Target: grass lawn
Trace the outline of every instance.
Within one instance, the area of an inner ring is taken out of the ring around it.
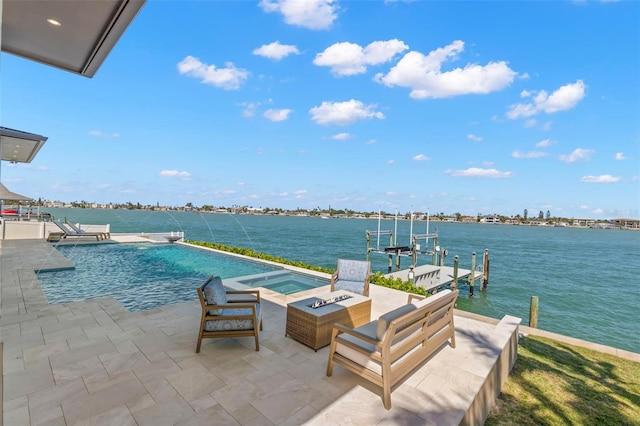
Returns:
[[[503,389],[502,393],[487,420],[485,425],[640,425],[640,364],[611,355],[536,336],[528,336],[520,340],[517,362]]]

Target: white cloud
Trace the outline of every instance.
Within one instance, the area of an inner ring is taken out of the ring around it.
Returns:
[[[577,80],[576,82],[562,86],[550,95],[545,90],[537,91],[523,91],[520,97],[532,98],[532,102],[511,105],[507,113],[507,117],[511,119],[515,119],[533,116],[541,112],[549,114],[574,108],[585,96],[586,86],[582,80]]]
[[[317,30],[329,29],[337,17],[338,6],[334,0],[261,0],[259,6],[267,13],[278,12],[282,14],[286,23],[290,25],[300,26],[308,29]]]
[[[280,41],[276,41],[266,45],[262,45],[260,48],[255,49],[252,53],[255,55],[262,56],[274,60],[278,61],[287,56],[293,54],[301,54],[295,45],[284,45],[279,42]]]
[[[178,65],[178,69],[181,74],[199,79],[204,83],[227,90],[231,90],[238,89],[244,82],[248,78],[249,72],[243,69],[235,67],[233,63],[229,62],[225,63],[225,68],[218,68],[214,65],[208,65],[201,62],[198,58],[191,56],[186,56]]]
[[[349,133],[343,132],[344,133],[339,133],[335,135],[334,134],[331,138],[335,140],[346,140],[351,138],[351,136]]]
[[[427,156],[423,154],[417,154],[419,155],[415,155],[412,159],[416,161],[426,161],[431,159]]]
[[[537,120],[533,119],[529,119],[525,121],[524,126],[526,128],[530,128],[535,126],[537,122]]]
[[[269,109],[264,112],[263,116],[268,119],[274,122],[278,122],[287,120],[292,111],[291,109]]]
[[[537,143],[535,146],[539,148],[546,148],[556,144],[557,142],[556,140],[546,139]]]
[[[88,133],[92,136],[93,136],[105,138],[117,138],[120,136],[119,133],[104,133],[100,131],[94,130],[93,130]]]
[[[247,118],[250,118],[255,116],[255,110],[262,104],[259,102],[243,102],[238,105],[243,106],[242,115]]]
[[[614,158],[617,160],[625,160],[627,159],[622,152],[617,152]]]
[[[394,164],[395,164],[395,160],[387,160],[387,164],[391,165]]]
[[[490,62],[486,65],[468,64],[463,68],[458,68],[448,71],[442,71],[442,66],[445,62],[457,59],[459,53],[464,50],[464,42],[458,40],[447,46],[432,51],[427,55],[414,51],[407,53],[385,76],[381,73],[375,76],[377,81],[390,87],[395,86],[407,87],[411,88],[410,96],[415,99],[434,98],[442,98],[470,94],[486,94],[503,89],[512,83],[517,73],[509,68],[505,61]]]
[[[559,158],[562,162],[571,163],[578,161],[589,161],[591,154],[595,151],[587,149],[578,148],[574,150],[574,151],[567,155],[560,155]]]
[[[174,178],[178,178],[184,180],[190,180],[191,176],[192,175],[188,172],[184,171],[172,170],[163,170],[158,173],[159,176],[163,177]]]
[[[472,134],[468,134],[467,137],[470,140],[478,142],[483,140],[483,138],[479,136]]]
[[[357,44],[348,42],[335,43],[327,48],[322,52],[317,54],[313,62],[316,66],[326,66],[330,67],[333,74],[340,76],[346,76],[366,73],[367,65],[378,65],[390,61],[395,55],[404,51],[410,48],[402,41],[395,39],[384,41],[376,41],[371,43],[364,48]]]
[[[594,176],[591,175],[587,176],[583,176],[580,180],[581,182],[592,183],[614,183],[619,181],[621,177],[615,177],[610,175],[606,175]]]
[[[548,153],[544,152],[536,151],[526,152],[526,153],[519,151],[515,151],[512,153],[512,157],[517,158],[539,158],[544,157],[548,155]]]
[[[542,130],[546,131],[550,130],[552,126],[552,122],[551,121],[547,121],[542,127]]]
[[[345,125],[353,123],[359,120],[375,118],[380,119],[385,119],[384,114],[374,109],[378,106],[374,104],[365,105],[360,101],[352,99],[344,102],[329,102],[325,101],[319,106],[311,108],[309,112],[312,116],[312,118],[317,124],[326,125]]]
[[[465,170],[448,170],[444,172],[452,176],[465,177],[473,177],[496,178],[508,178],[513,177],[513,173],[509,171],[510,172],[502,172],[496,169],[469,168]]]

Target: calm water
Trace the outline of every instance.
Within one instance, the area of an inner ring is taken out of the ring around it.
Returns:
[[[181,245],[133,244],[111,245],[101,245],[96,244],[87,246],[59,246],[58,250],[76,265],[76,269],[42,273],[37,277],[50,304],[82,300],[109,295],[117,299],[123,306],[132,311],[145,310],[172,303],[197,299],[195,289],[199,286],[211,275],[219,275],[222,279],[274,271],[280,268],[256,262],[243,261],[230,256],[218,255],[213,256],[204,250]]]
[[[448,250],[447,265],[452,265],[454,255],[459,255],[461,268],[470,268],[471,252],[477,252],[479,262],[485,249],[489,249],[491,262],[489,289],[485,292],[476,291],[475,298],[468,298],[466,286],[457,304],[460,309],[496,318],[508,314],[521,317],[527,325],[530,297],[539,296],[539,328],[640,353],[640,336],[635,325],[639,322],[640,288],[636,279],[640,270],[640,232],[625,231],[444,223],[437,223],[440,246]],[[122,210],[46,209],[55,216],[79,223],[111,224],[111,232],[155,232],[184,231],[187,239],[215,242],[254,250],[334,269],[338,258],[364,259],[366,255],[366,230],[377,230],[378,220],[334,219],[325,220],[309,217],[291,217],[132,211]],[[400,221],[397,226],[398,245],[409,245],[410,222]],[[387,271],[387,256],[371,254],[373,270]],[[414,222],[413,233],[426,233],[426,222]],[[382,221],[381,230],[395,230],[394,221]],[[381,248],[386,245],[389,237],[381,237]],[[403,257],[401,267],[406,267],[410,261]],[[435,232],[436,224],[431,222],[429,232]],[[430,258],[423,257],[421,263],[430,263]]]

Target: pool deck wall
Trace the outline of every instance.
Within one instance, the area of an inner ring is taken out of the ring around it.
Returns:
[[[3,418],[6,425],[31,425],[48,424],[161,425],[230,424],[234,425],[341,424],[482,424],[516,357],[519,318],[507,316],[501,320],[484,321],[455,311],[457,349],[445,346],[393,390],[391,411],[384,410],[379,389],[342,368],[336,368],[332,377],[326,377],[327,348],[314,351],[284,335],[287,302],[326,292],[326,287],[288,296],[263,290],[264,329],[260,334],[260,352],[254,351],[252,338],[206,339],[199,355],[194,353],[200,314],[200,304],[195,300],[140,312],[129,312],[110,296],[59,305],[49,305],[38,283],[35,269],[69,267],[69,261],[43,240],[0,241],[0,340],[2,344],[3,369],[2,374]],[[371,285],[372,318],[406,302],[406,293]]]

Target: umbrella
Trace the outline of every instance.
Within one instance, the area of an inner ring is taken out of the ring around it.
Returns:
[[[0,202],[3,201],[32,201],[33,199],[29,197],[18,194],[8,190],[4,184],[0,183]]]

